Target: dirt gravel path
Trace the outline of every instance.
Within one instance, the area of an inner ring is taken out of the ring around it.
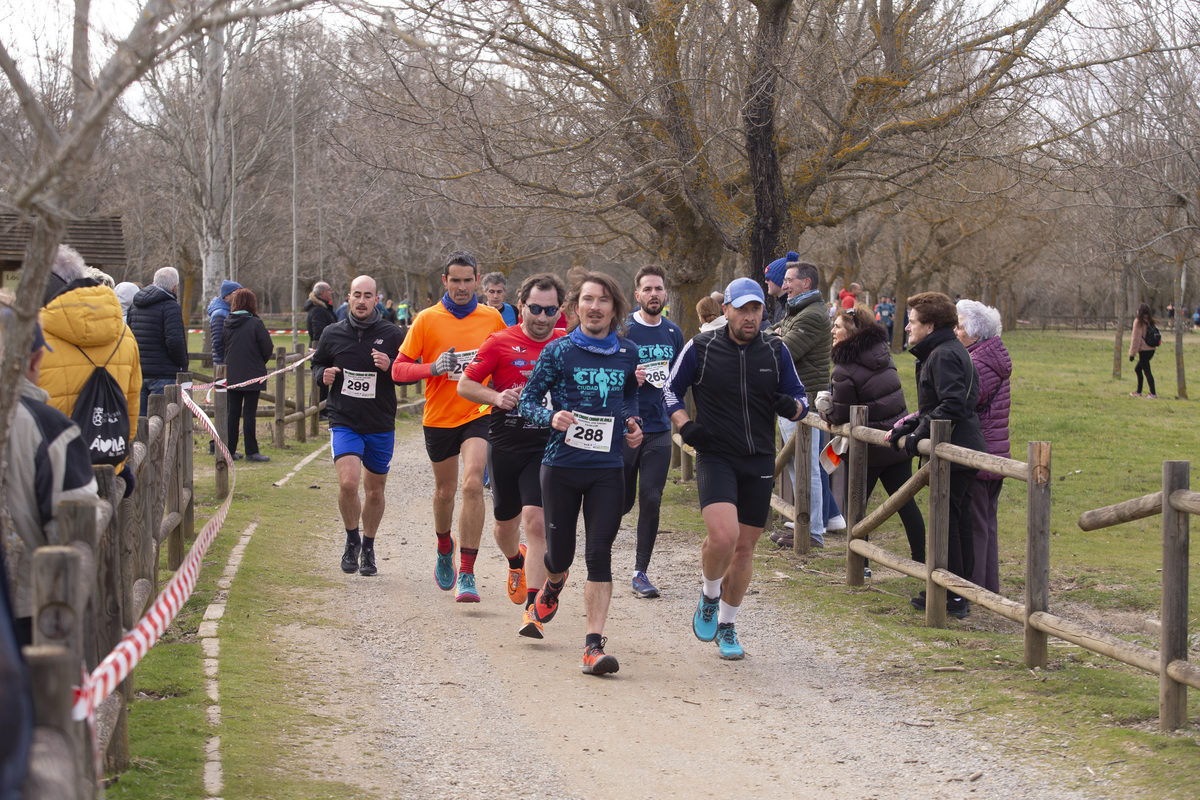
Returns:
[[[606,633],[609,651],[620,659],[620,673],[600,679],[580,673],[583,637],[582,568],[568,582],[558,614],[541,642],[516,635],[522,611],[504,595],[505,563],[491,538],[490,508],[477,568],[482,604],[459,605],[433,582],[434,541],[430,506],[433,483],[418,432],[400,431],[388,486],[388,508],[378,541],[379,576],[344,576],[342,588],[310,600],[332,624],[292,627],[282,632],[286,657],[326,675],[327,692],[319,701],[320,716],[338,720],[318,742],[296,753],[314,775],[359,784],[364,792],[391,798],[699,798],[710,797],[933,798],[1026,798],[1102,796],[1064,790],[1053,766],[1013,765],[944,711],[872,678],[805,633],[803,614],[782,613],[770,589],[748,596],[738,622],[747,656],[743,662],[721,662],[713,644],[696,641],[689,626],[700,580],[695,537],[663,532],[651,571],[663,594],[659,600],[638,600],[627,591],[635,534],[623,526],[614,556],[615,591]],[[336,509],[309,516],[330,519],[329,535],[308,540],[315,556],[340,578]],[[333,486],[333,468],[322,458],[299,480]]]

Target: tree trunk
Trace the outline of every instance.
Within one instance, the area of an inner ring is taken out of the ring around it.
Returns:
[[[1130,263],[1130,257],[1127,253],[1122,262],[1120,293],[1115,301],[1116,324],[1114,338],[1114,359],[1112,376],[1114,380],[1120,380],[1122,376],[1124,350],[1123,341],[1125,322],[1129,315],[1127,304],[1129,295]]]

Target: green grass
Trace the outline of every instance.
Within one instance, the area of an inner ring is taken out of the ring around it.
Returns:
[[[801,559],[763,539],[759,547],[756,587],[791,611],[799,630],[833,648],[865,683],[911,699],[942,733],[962,729],[1011,759],[1056,767],[1069,788],[1104,780],[1109,796],[1200,797],[1200,700],[1191,692],[1188,729],[1171,735],[1157,732],[1157,678],[1064,643],[1052,643],[1049,666],[1033,674],[1022,665],[1021,628],[981,609],[944,630],[929,629],[907,603],[922,583],[879,569],[869,587],[845,587],[845,554],[836,544]],[[135,701],[131,726],[135,764],[109,792],[125,797],[198,797],[207,725],[196,624],[238,534],[254,519],[260,525],[242,563],[221,628],[222,747],[227,797],[361,797],[361,789],[313,777],[287,757],[298,740],[332,734],[318,711],[280,698],[319,695],[319,684],[289,667],[271,643],[288,623],[321,624],[322,611],[306,605],[306,592],[331,585],[312,566],[303,547],[279,547],[280,540],[336,518],[334,488],[309,489],[302,479],[276,491],[267,483],[326,439],[264,451],[274,459],[270,471],[239,470],[236,501],[224,531],[208,557],[197,592],[164,642],[155,647],[137,675],[139,691],[170,697]],[[1158,490],[1163,459],[1189,458],[1200,450],[1200,402],[1131,399],[1132,365],[1121,382],[1111,379],[1112,338],[1095,334],[1022,331],[1004,335],[1014,360],[1012,424],[1015,457],[1023,459],[1027,440],[1053,441],[1052,610],[1073,618],[1085,614],[1123,632],[1145,616],[1157,616],[1161,559],[1159,517],[1085,534],[1075,523],[1081,512]],[[1000,511],[1002,593],[1023,598],[1025,485],[1007,479]],[[694,483],[681,484],[675,471],[665,493],[661,527],[703,537]],[[208,460],[197,445],[198,522],[214,508]],[[1174,393],[1173,359],[1163,350],[1155,360],[1160,398]],[[894,520],[871,540],[904,554],[907,543]],[[913,407],[912,357],[899,353],[896,360]],[[1187,343],[1186,363],[1200,366],[1200,334]],[[1122,637],[1156,648],[1149,636],[1121,632]],[[402,433],[417,430],[419,419],[398,422]],[[1191,600],[1195,606],[1199,581],[1192,579]],[[962,667],[964,672],[933,672],[945,666]],[[1191,561],[1200,567],[1200,548],[1193,548]]]

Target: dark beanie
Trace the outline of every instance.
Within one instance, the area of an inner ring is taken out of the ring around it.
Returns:
[[[788,262],[799,262],[799,257],[798,253],[789,251],[785,256],[770,263],[764,271],[765,278],[781,288],[786,274],[787,266]]]

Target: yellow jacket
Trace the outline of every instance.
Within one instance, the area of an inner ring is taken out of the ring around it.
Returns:
[[[111,288],[103,285],[77,287],[57,296],[40,312],[40,321],[46,341],[52,351],[44,353],[38,385],[50,395],[49,404],[68,416],[72,413],[80,392],[96,366],[105,366],[125,395],[129,411],[130,429],[128,441],[132,443],[136,430],[142,380],[139,351],[135,337],[124,322],[119,299]]]

